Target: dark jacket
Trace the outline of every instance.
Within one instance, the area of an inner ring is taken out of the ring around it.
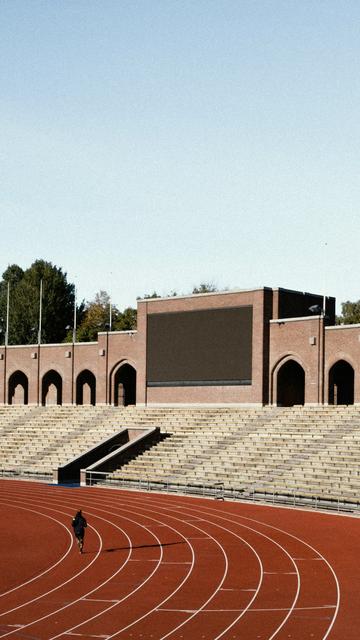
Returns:
[[[73,518],[72,522],[72,526],[74,530],[75,535],[78,536],[84,536],[85,531],[83,530],[87,527],[87,523],[85,518],[79,513],[78,512],[74,518]]]

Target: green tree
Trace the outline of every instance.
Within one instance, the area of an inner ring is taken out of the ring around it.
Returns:
[[[136,329],[137,323],[137,310],[131,307],[127,307],[123,312],[119,312],[113,323],[113,329],[119,331],[133,330]]]
[[[96,341],[98,332],[109,330],[110,324],[110,304],[111,302],[109,294],[104,290],[100,290],[95,296],[94,300],[90,301],[85,304],[84,313],[82,321],[78,326],[77,333],[77,341]],[[112,307],[112,313],[115,319],[117,313],[116,307]]]
[[[0,313],[3,327],[7,308],[7,293],[8,283],[10,283],[9,326],[8,344],[30,344],[38,342],[39,333],[40,285],[42,281],[42,298],[41,343],[57,343],[63,341],[66,335],[68,325],[72,323],[74,303],[74,285],[67,282],[67,276],[61,269],[43,260],[37,260],[25,271],[16,265],[12,265],[4,272],[0,286]]]
[[[111,304],[110,296],[106,291],[102,290],[96,294],[94,299],[86,304],[84,310],[83,319],[78,328],[77,333],[77,341],[96,341],[98,332],[110,330],[110,304],[111,306],[111,329],[114,331],[132,330],[136,328],[137,313],[136,309],[129,307],[124,310],[124,312],[120,312],[116,306]]]
[[[8,292],[12,294],[16,291],[17,286],[23,277],[24,272],[18,265],[14,264],[8,267],[3,274],[0,284],[0,339],[5,337],[7,318]]]
[[[200,285],[196,286],[193,287],[192,294],[199,294],[212,292],[216,292],[219,290],[218,289],[215,284],[211,283],[201,283]]]
[[[138,300],[153,299],[162,297],[155,291],[154,291],[150,294],[145,294],[142,296],[138,296],[137,298]]]
[[[356,302],[347,301],[341,304],[342,311],[341,315],[337,317],[337,324],[356,324],[360,323],[360,300]]]

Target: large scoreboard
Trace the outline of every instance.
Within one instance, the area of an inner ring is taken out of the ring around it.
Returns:
[[[252,380],[252,352],[253,306],[234,307],[148,314],[147,319],[147,385],[151,387],[221,385],[250,385]]]

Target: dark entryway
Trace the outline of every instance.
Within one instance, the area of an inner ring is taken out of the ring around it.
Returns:
[[[114,378],[114,406],[124,406],[136,404],[136,371],[130,364],[124,364],[116,371]]]
[[[8,405],[17,404],[28,404],[28,378],[24,373],[20,371],[16,371],[10,376],[8,384]]]
[[[302,367],[295,360],[289,360],[279,370],[277,378],[277,406],[284,406],[303,405],[305,400],[305,373]]]
[[[349,363],[343,360],[340,360],[332,366],[329,372],[329,404],[338,405],[349,405],[354,403],[354,369]]]
[[[76,405],[96,405],[96,379],[94,375],[91,371],[87,370],[83,370],[78,376],[76,382]]]
[[[51,370],[45,374],[42,381],[42,405],[49,405],[53,404],[62,405],[62,379],[58,372]]]

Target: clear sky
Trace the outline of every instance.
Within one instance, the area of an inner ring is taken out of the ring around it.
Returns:
[[[338,302],[360,299],[359,193],[360,189],[360,2],[349,0],[53,0],[0,0],[0,205],[1,209],[0,272],[15,263],[26,269],[35,259],[42,258],[62,268],[77,288],[79,297],[90,301],[98,290],[105,289],[119,308],[136,305],[136,297],[154,291],[188,293],[201,282],[212,282],[220,288],[283,287],[336,296]]]

